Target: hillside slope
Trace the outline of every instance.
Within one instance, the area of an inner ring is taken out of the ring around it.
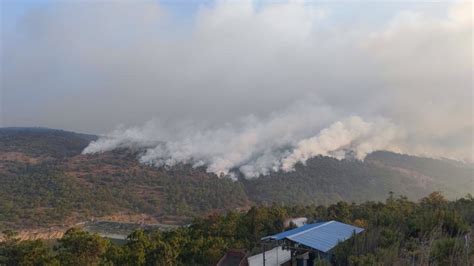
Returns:
[[[216,176],[207,174],[203,169],[194,169],[188,166],[182,166],[167,170],[154,168],[139,164],[135,153],[124,150],[95,155],[81,155],[81,151],[85,148],[93,137],[64,131],[41,129],[0,129],[0,214],[0,228],[28,228],[42,226],[56,226],[69,225],[96,217],[111,216],[113,220],[117,217],[125,217],[135,214],[146,214],[153,222],[183,222],[183,218],[207,212],[234,209],[249,204],[242,185],[227,179],[220,179]]]
[[[453,198],[458,197],[465,194],[474,192],[474,166],[471,164],[467,164],[451,160],[426,158],[406,155],[383,151],[377,151],[367,156],[365,163],[374,164],[380,167],[387,168],[394,170],[404,175],[413,177],[417,179],[421,182],[444,192],[448,197]]]
[[[391,191],[397,195],[403,195],[415,200],[434,191],[442,191],[448,198],[458,198],[474,191],[474,169],[472,165],[418,157],[404,155],[383,151],[370,154],[364,161],[352,160],[339,160],[332,158],[320,156],[308,160],[305,165],[300,164],[296,166],[296,170],[288,173],[282,172],[273,173],[268,176],[250,180],[241,180],[245,185],[247,194],[253,202],[275,202],[283,204],[329,204],[339,200],[360,202],[368,200],[384,200]]]
[[[44,128],[0,128],[0,152],[20,152],[31,156],[40,157],[49,156],[55,158],[61,158],[80,154],[85,147],[93,140],[97,140],[97,136],[93,135],[83,134],[59,130]]]
[[[149,167],[138,163],[136,151],[122,150],[93,155],[80,155],[82,151],[95,136],[50,129],[0,129],[0,224],[0,228],[25,228],[69,225],[96,217],[107,217],[112,220],[123,219],[137,215],[152,222],[173,223],[183,223],[190,217],[207,213],[246,208],[251,205],[264,203],[295,204],[301,203],[326,204],[341,200],[351,201],[384,200],[390,191],[416,200],[434,190],[441,190],[451,197],[462,196],[474,190],[473,171],[472,165],[461,164],[445,161],[381,152],[371,153],[364,162],[353,160],[338,160],[326,157],[316,157],[308,161],[306,165],[297,165],[296,171],[287,173],[279,172],[252,180],[241,179],[235,182],[206,172],[204,168],[193,168],[188,165],[179,165],[170,169]]]

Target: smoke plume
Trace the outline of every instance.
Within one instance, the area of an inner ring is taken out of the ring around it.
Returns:
[[[189,14],[182,10],[177,15],[173,8],[182,6],[143,0],[138,1],[54,1],[24,13],[16,23],[2,23],[1,82],[3,126],[37,125],[106,135],[92,144],[83,152],[92,153],[128,147],[146,149],[138,160],[158,166],[185,163],[204,165],[210,172],[226,174],[238,170],[249,178],[275,170],[290,170],[297,164],[319,154],[340,158],[349,153],[358,158],[375,149],[387,149],[413,154],[473,161],[472,2],[453,3],[369,2],[362,4],[302,1],[235,1],[217,0],[211,4],[202,4]],[[9,16],[8,7],[16,1],[8,1],[2,7],[2,22]],[[119,123],[124,125],[111,132]]]
[[[194,126],[182,127],[169,131],[170,126],[158,126],[158,122],[150,122],[141,128],[118,129],[109,135],[91,143],[84,151],[85,155],[112,150],[118,148],[135,148],[140,147],[147,150],[140,155],[139,159],[141,163],[157,166],[173,166],[177,164],[191,164],[196,167],[205,166],[207,171],[220,175],[231,175],[237,171],[249,178],[265,175],[273,171],[291,171],[297,163],[305,163],[307,159],[319,155],[330,156],[341,159],[345,157],[346,151],[352,151],[358,159],[363,159],[367,153],[380,149],[391,149],[394,143],[402,136],[393,124],[381,118],[365,121],[360,116],[350,116],[335,122],[337,111],[321,104],[317,105],[300,104],[282,111],[276,112],[264,119],[253,116],[242,118],[234,124],[228,124],[222,127],[208,129],[204,129]]]

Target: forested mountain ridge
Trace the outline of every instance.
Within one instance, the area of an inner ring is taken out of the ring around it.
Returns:
[[[433,183],[450,196],[455,198],[460,193],[472,193],[474,190],[474,166],[471,164],[445,159],[436,159],[412,156],[383,151],[378,151],[368,155],[364,161],[368,163],[376,164],[386,168],[389,168],[413,177],[419,179],[421,183],[431,182]]]
[[[0,152],[21,152],[35,157],[46,156],[57,158],[67,157],[80,154],[85,147],[92,141],[97,139],[98,137],[94,135],[77,133],[60,130],[57,130],[45,128],[18,128],[12,127],[10,128],[0,128]]]
[[[95,217],[116,216],[134,214],[146,214],[152,222],[178,223],[195,215],[208,212],[228,210],[248,206],[249,204],[242,185],[229,179],[220,179],[216,176],[208,174],[202,169],[197,169],[184,165],[170,169],[159,169],[140,164],[136,159],[137,154],[132,151],[122,150],[93,155],[81,155],[82,151],[94,137],[56,130],[30,128],[24,129],[0,129],[0,218],[0,229],[11,228],[28,228],[50,226],[66,226]]]
[[[81,152],[96,136],[49,129],[27,128],[0,129],[0,225],[0,229],[70,225],[90,218],[126,214],[144,214],[152,221],[167,223],[181,223],[196,215],[246,208],[252,205],[277,203],[286,205],[303,204],[329,204],[341,200],[358,202],[385,199],[390,191],[414,199],[419,199],[433,191],[440,190],[450,198],[461,197],[474,190],[473,169],[472,165],[384,152],[376,152],[368,156],[365,161],[351,160],[339,160],[321,156],[310,159],[305,165],[299,164],[294,172],[278,172],[251,180],[241,179],[234,181],[206,172],[204,168],[193,168],[188,165],[179,165],[170,169],[152,167],[140,164],[137,159],[139,151],[121,150],[91,155],[82,155]]]

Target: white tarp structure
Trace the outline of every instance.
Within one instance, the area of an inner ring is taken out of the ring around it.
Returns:
[[[292,218],[285,220],[284,225],[285,227],[289,227],[292,222],[296,227],[300,227],[306,224],[307,224],[308,220],[306,217],[299,217],[295,218]]]
[[[291,254],[289,250],[283,250],[282,247],[277,247],[270,250],[266,251],[265,252],[265,266],[279,266],[284,263],[290,260],[291,258]],[[248,262],[249,266],[263,266],[263,253],[261,253],[250,257],[248,257]]]

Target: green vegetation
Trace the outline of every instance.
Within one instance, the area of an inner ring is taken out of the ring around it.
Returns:
[[[296,171],[290,172],[278,172],[252,180],[242,180],[245,186],[247,194],[252,201],[262,203],[297,204],[329,204],[340,200],[360,202],[368,200],[382,200],[391,191],[406,196],[410,199],[419,199],[420,195],[426,195],[433,191],[441,191],[450,198],[453,199],[474,191],[474,165],[451,161],[430,159],[379,151],[369,154],[364,161],[352,160],[338,160],[333,158],[320,156],[308,160],[305,165],[300,164],[296,165]]]
[[[0,246],[0,265],[197,265],[212,265],[230,248],[243,248],[255,252],[259,251],[259,239],[264,236],[284,231],[284,222],[288,217],[305,216],[311,219],[336,220],[367,228],[364,232],[337,246],[332,252],[334,256],[331,262],[336,265],[468,265],[474,263],[474,243],[473,239],[474,219],[474,198],[470,196],[454,201],[447,201],[440,193],[436,192],[418,202],[413,202],[404,197],[394,198],[392,194],[385,202],[367,202],[360,204],[341,202],[326,207],[313,205],[286,207],[274,205],[270,207],[254,207],[245,213],[230,212],[225,215],[212,215],[205,218],[196,218],[190,226],[167,232],[138,230],[129,235],[127,244],[120,246],[93,234],[87,233],[76,228],[71,229],[52,247],[40,241],[17,241],[13,232],[7,232],[7,238]]]
[[[92,135],[69,132],[61,130],[56,130],[44,128],[0,128],[0,151],[5,152],[21,152],[33,156],[49,156],[55,158],[61,158],[69,156],[73,156],[81,153],[84,148],[93,140],[97,139],[97,136]]]
[[[419,186],[413,178],[402,175],[395,171],[372,164],[359,161],[347,160],[339,160],[328,157],[319,156],[308,160],[306,165],[298,164],[294,172],[279,172],[256,179],[242,181],[247,189],[247,193],[254,202],[270,203],[275,202],[281,204],[329,204],[340,200],[360,202],[367,200],[383,200],[390,191],[405,195],[412,199],[416,199],[421,195],[425,195],[438,188],[433,186],[425,187]]]
[[[369,155],[365,161],[351,160],[338,160],[321,156],[310,159],[305,165],[299,164],[293,172],[276,172],[264,177],[249,180],[241,179],[234,181],[207,173],[204,168],[193,168],[188,165],[178,165],[169,169],[141,165],[136,159],[140,151],[130,150],[120,150],[93,155],[80,155],[82,151],[95,136],[86,135],[56,130],[11,128],[0,130],[0,221],[0,230],[69,225],[98,217],[123,213],[144,214],[154,217],[159,221],[188,221],[199,215],[245,208],[253,204],[305,205],[309,204],[326,205],[339,201],[355,202],[359,203],[368,200],[383,200],[389,191],[406,196],[412,201],[433,191],[442,191],[451,200],[474,190],[473,165],[445,160],[428,159],[385,152],[376,152]]]
[[[72,217],[77,221],[81,221],[121,212],[146,213],[153,215],[177,215],[190,217],[213,210],[219,211],[233,209],[246,204],[247,199],[242,185],[227,179],[220,179],[214,176],[198,175],[187,177],[182,170],[166,171],[136,171],[135,175],[130,175],[119,172],[95,175],[87,174],[79,178],[72,177],[59,167],[48,162],[35,165],[21,165],[10,167],[9,171],[0,176],[2,184],[0,188],[0,229],[14,229],[52,225],[60,225],[67,219]]]
[[[429,180],[432,186],[437,186],[437,190],[441,190],[449,197],[454,198],[474,191],[474,166],[471,164],[467,164],[456,161],[445,159],[435,159],[412,156],[383,151],[378,151],[368,155],[365,160],[366,162],[388,168],[400,170],[414,174],[419,177],[424,177]]]

